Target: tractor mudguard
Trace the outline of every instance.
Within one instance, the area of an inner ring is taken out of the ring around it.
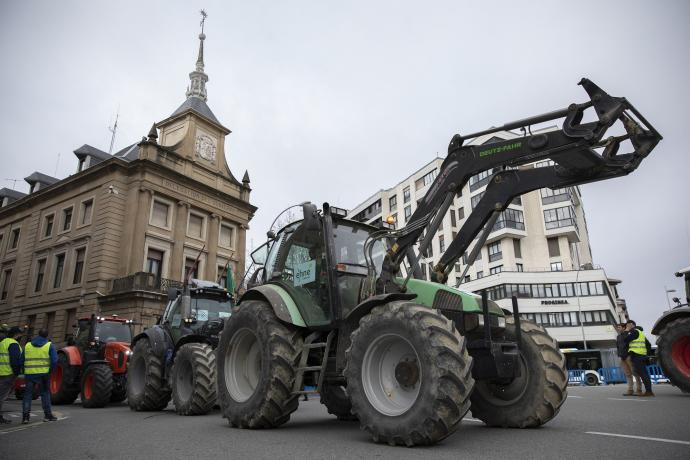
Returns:
[[[370,312],[375,307],[389,302],[403,300],[412,300],[416,298],[418,294],[408,293],[391,293],[389,294],[376,295],[368,298],[364,301],[360,303],[352,309],[345,319],[349,322],[353,322],[357,324],[361,318]]]
[[[277,285],[271,284],[265,284],[254,287],[246,292],[239,300],[238,305],[247,300],[260,300],[265,301],[270,304],[279,320],[292,325],[304,327],[307,326],[294,301],[287,291]]]
[[[684,317],[690,317],[690,306],[685,306],[681,307],[677,307],[667,311],[657,320],[653,327],[651,331],[651,334],[658,335],[661,330],[667,323],[676,319]]]
[[[68,362],[70,366],[81,366],[82,364],[81,354],[80,353],[78,347],[74,346],[68,346],[59,350],[59,353],[63,353],[67,358]]]
[[[201,335],[193,334],[182,337],[174,347],[174,353],[176,354],[180,347],[186,344],[191,343],[205,343],[213,346],[213,344],[209,338],[205,336]]]
[[[153,326],[134,337],[131,344],[131,349],[134,349],[135,344],[142,339],[148,339],[152,350],[155,355],[163,358],[168,350],[174,347],[173,341],[167,332],[159,326]]]

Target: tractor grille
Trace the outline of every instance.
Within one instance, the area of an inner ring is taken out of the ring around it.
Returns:
[[[462,310],[462,298],[460,295],[443,290],[439,290],[436,294],[433,301],[433,308],[444,310]]]

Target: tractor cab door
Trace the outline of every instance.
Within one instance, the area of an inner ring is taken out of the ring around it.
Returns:
[[[183,334],[182,328],[185,327],[182,316],[182,304],[181,300],[182,296],[178,296],[171,307],[166,318],[164,318],[163,327],[167,329],[172,338],[174,343],[177,343]]]
[[[322,228],[308,228],[306,221],[300,221],[287,227],[281,231],[271,249],[266,266],[266,276],[269,282],[277,284],[286,289],[294,300],[307,326],[314,327],[330,325],[332,318],[332,310],[329,300],[328,266],[329,266]]]

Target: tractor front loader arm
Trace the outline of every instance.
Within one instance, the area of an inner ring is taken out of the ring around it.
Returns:
[[[450,142],[448,153],[436,178],[403,229],[386,254],[377,288],[378,291],[389,292],[399,289],[393,281],[404,258],[426,228],[429,234],[435,234],[441,222],[435,215],[445,215],[452,201],[449,197],[458,194],[473,175],[494,168],[512,168],[550,158],[556,164],[552,167],[518,171],[514,169],[497,173],[492,179],[491,194],[488,187],[481,207],[474,210],[457,236],[462,241],[450,243],[448,257],[443,257],[437,275],[439,280],[445,278],[449,261],[457,259],[495,212],[504,209],[513,197],[541,187],[558,187],[602,180],[627,174],[633,171],[658,143],[662,137],[626,99],[609,95],[588,79],[582,79],[580,83],[588,94],[591,101],[580,104],[572,104],[567,108],[521,120],[465,136],[455,135]],[[506,130],[522,128],[560,118],[565,118],[561,129],[521,137],[485,145],[463,145],[464,140]],[[621,122],[625,134],[604,138],[606,133],[616,122]],[[593,107],[597,121],[582,123],[584,111]],[[627,139],[633,147],[632,153],[618,154],[620,145]],[[432,238],[425,238],[418,249],[420,253],[426,250]]]

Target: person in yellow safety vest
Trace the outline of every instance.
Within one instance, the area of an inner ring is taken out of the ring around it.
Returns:
[[[22,331],[19,327],[8,328],[5,334],[7,336],[0,341],[0,424],[7,424],[11,421],[2,417],[2,407],[3,403],[13,389],[16,378],[21,372],[21,347],[18,341]]]
[[[645,397],[653,397],[651,380],[646,369],[647,357],[650,353],[651,349],[651,345],[647,339],[641,327],[637,326],[634,320],[628,320],[626,323],[626,335],[624,341],[627,345],[629,354],[635,374],[641,377],[645,388],[645,393],[639,395]]]
[[[32,400],[32,396],[34,384],[38,383],[44,415],[44,422],[58,420],[52,415],[50,385],[50,372],[56,367],[58,359],[55,348],[47,338],[49,334],[47,330],[41,329],[38,336],[25,346],[21,361],[26,381],[26,388],[24,393],[22,406],[23,412],[22,424],[29,423]]]

